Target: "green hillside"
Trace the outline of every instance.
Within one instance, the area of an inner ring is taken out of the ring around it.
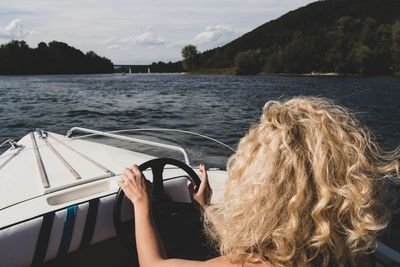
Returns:
[[[400,69],[400,23],[394,23],[400,19],[400,0],[329,0],[315,2],[286,14],[259,27],[222,47],[207,51],[198,55],[197,64],[192,70],[198,70],[234,68],[238,74],[254,74],[259,72],[274,73],[294,73],[327,72],[373,74],[389,73]]]

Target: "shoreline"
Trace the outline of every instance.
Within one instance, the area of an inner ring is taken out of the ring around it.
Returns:
[[[122,73],[118,72],[106,73],[62,73],[40,74],[0,74],[0,78],[1,77],[36,76],[70,76],[79,75],[83,76],[94,75],[119,75],[123,76],[136,75],[200,75],[216,75],[239,76],[264,76],[291,77],[395,77],[400,78],[400,73],[384,74],[369,75],[357,74],[342,74],[333,72],[325,73],[320,72],[312,73],[266,73],[262,72],[257,74],[245,75],[241,75],[235,74],[231,68],[227,68],[219,70],[217,69],[209,70],[211,69],[203,70],[198,70],[190,72],[165,72],[143,73]]]
[[[300,73],[270,73],[262,72],[255,74],[245,75],[241,75],[235,74],[233,68],[226,68],[222,69],[208,69],[196,70],[191,72],[187,72],[186,74],[197,75],[221,75],[244,76],[265,76],[298,77],[380,77],[384,76],[391,77],[400,77],[400,73],[384,74],[374,74],[370,75],[351,73],[347,74],[343,74],[334,72],[322,72]]]
[[[340,76],[341,74],[334,72],[326,72],[328,73],[320,72],[314,72],[314,71],[310,73],[306,73],[302,75],[305,76]]]

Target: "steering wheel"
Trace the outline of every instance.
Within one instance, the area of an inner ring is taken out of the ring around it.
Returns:
[[[196,225],[199,225],[200,217],[198,209],[194,207],[192,203],[185,203],[173,202],[164,192],[163,171],[166,165],[171,165],[179,168],[185,172],[197,188],[200,184],[200,180],[198,176],[191,167],[180,161],[170,158],[157,158],[148,161],[138,166],[141,172],[151,167],[153,177],[152,188],[150,197],[153,214],[154,219],[165,248],[168,253],[182,247],[187,239],[191,237],[191,231],[193,231]],[[133,248],[136,252],[136,245],[134,233],[134,217],[130,220],[126,221],[122,221],[121,217],[122,205],[125,194],[120,188],[114,201],[113,217],[114,225],[117,235],[121,242],[129,248]]]

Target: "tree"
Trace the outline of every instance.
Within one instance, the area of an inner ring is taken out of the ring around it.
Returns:
[[[44,42],[40,42],[38,45],[38,49],[41,50],[47,49],[48,47],[46,43]]]
[[[243,52],[239,52],[235,57],[234,61],[235,67],[235,74],[244,75],[249,75],[256,74],[260,72],[262,68],[262,63],[261,54],[260,50],[248,50]]]
[[[349,16],[345,16],[340,18],[335,21],[333,28],[328,34],[328,38],[331,43],[330,49],[327,52],[325,56],[325,62],[327,66],[330,71],[334,71],[340,73],[348,73],[350,68],[348,60],[348,55],[354,44],[358,38],[358,36],[360,33],[360,20],[356,20]]]
[[[8,43],[0,46],[0,74],[61,74],[84,73],[112,73],[114,70],[112,62],[109,59],[102,57],[91,51],[85,54],[79,50],[61,42],[52,41],[48,45],[44,42],[40,42],[37,48],[30,48],[25,41],[12,40]]]
[[[183,66],[184,70],[189,71],[191,71],[198,67],[199,52],[198,51],[195,45],[189,45],[184,46],[181,52],[182,53],[183,61]]]
[[[363,20],[360,36],[361,42],[368,45],[372,47],[376,45],[379,39],[378,31],[377,22],[376,20],[369,17],[368,17]]]
[[[313,36],[306,36],[301,32],[295,32],[292,37],[292,40],[284,47],[276,47],[275,50],[271,53],[266,52],[266,59],[263,71],[267,73],[309,73],[313,71],[320,71],[320,57],[316,55],[319,51],[318,45],[319,39]]]
[[[352,68],[351,71],[353,73],[367,74],[371,74],[373,71],[372,66],[373,52],[368,45],[361,43],[355,43],[353,47],[348,56],[348,60],[350,63]]]
[[[397,20],[394,24],[392,30],[392,46],[393,56],[394,68],[395,72],[400,72],[400,20]]]
[[[280,47],[276,52],[272,53],[268,58],[267,56],[266,62],[263,68],[263,71],[267,73],[283,73],[284,71],[283,72],[284,65],[282,61],[282,50]]]

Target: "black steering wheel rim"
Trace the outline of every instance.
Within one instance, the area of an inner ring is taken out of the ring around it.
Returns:
[[[162,200],[164,193],[163,180],[162,173],[166,165],[171,165],[179,168],[185,172],[196,187],[199,187],[201,180],[191,167],[181,161],[175,159],[169,158],[157,158],[150,160],[143,163],[137,168],[142,172],[151,167],[153,174],[153,183],[151,195],[152,199]],[[124,227],[124,223],[126,223],[121,221],[122,205],[125,194],[121,188],[119,188],[114,201],[113,214],[113,218],[114,226],[117,236],[123,244],[127,247],[136,245],[129,241],[131,240],[127,234],[126,227]],[[134,226],[134,215],[132,219],[133,223],[132,230]],[[133,232],[133,238],[134,236],[134,230]]]

